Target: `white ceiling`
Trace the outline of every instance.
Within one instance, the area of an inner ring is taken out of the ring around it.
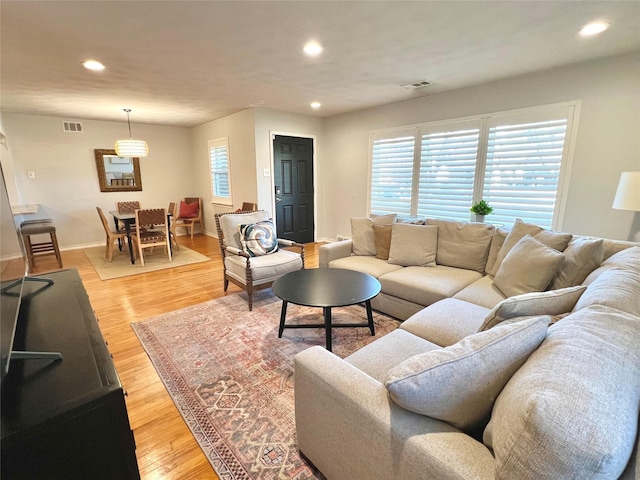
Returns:
[[[122,108],[132,108],[131,122],[192,127],[253,106],[320,116],[330,116],[586,60],[640,50],[640,1],[140,1],[5,1],[0,2],[1,40],[0,102],[3,111],[81,119],[126,120]],[[612,28],[598,37],[586,39],[577,35],[578,28],[595,19],[610,20]],[[324,44],[324,53],[315,60],[302,54],[303,43],[312,38]],[[82,68],[81,61],[92,58],[108,66],[99,74]],[[426,79],[434,84],[417,90],[407,90],[400,85]],[[323,103],[317,112],[308,105],[315,100]]]

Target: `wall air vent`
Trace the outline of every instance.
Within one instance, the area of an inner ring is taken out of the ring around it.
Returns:
[[[402,85],[401,86],[402,88],[409,89],[416,89],[431,85],[432,82],[430,82],[426,80],[421,80],[423,81],[418,81]]]
[[[62,123],[64,132],[73,133],[82,133],[83,131],[83,127],[81,123],[79,122],[71,122],[63,121]]]

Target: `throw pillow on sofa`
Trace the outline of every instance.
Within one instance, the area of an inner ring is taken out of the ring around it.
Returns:
[[[394,402],[410,411],[445,421],[462,430],[474,431],[488,419],[495,399],[509,379],[546,337],[549,317],[541,316],[515,323],[500,325],[490,330],[471,335],[448,347],[416,355],[404,361],[390,370],[385,384]]]
[[[493,276],[495,276],[502,262],[511,249],[516,245],[518,241],[528,234],[532,236],[542,243],[560,252],[564,251],[571,240],[573,236],[572,234],[543,229],[543,228],[536,225],[524,222],[518,218],[506,238],[498,254],[490,273]]]
[[[351,218],[352,251],[355,255],[370,256],[374,256],[377,254],[373,226],[374,224],[381,225],[389,225],[395,222],[397,214],[388,214],[390,215],[376,216],[375,218],[369,217]]]
[[[477,271],[484,273],[495,226],[488,224],[463,222],[435,219],[427,219],[427,225],[434,225],[438,227],[438,240],[436,264]]]
[[[389,252],[391,240],[392,230],[392,225],[383,225],[373,224],[374,238],[376,250],[376,258],[383,260],[388,260],[389,256]]]
[[[497,272],[494,279],[494,284],[506,297],[537,291],[543,291],[550,283],[564,259],[565,255],[551,248],[527,234],[512,248],[504,259]]]
[[[392,231],[388,262],[390,264],[406,266],[435,266],[438,241],[438,226],[427,226],[404,223],[397,223],[392,225]]]
[[[604,255],[604,240],[601,238],[585,238],[574,238],[563,252],[565,254],[565,258],[554,278],[550,287],[552,289],[558,289],[581,284],[591,272],[597,268],[602,262]]]
[[[505,257],[510,251],[525,235],[529,234],[533,236],[543,230],[542,227],[521,221],[521,219],[517,218],[514,224],[509,232],[497,254],[497,257],[493,266],[490,272],[490,275],[495,276]]]
[[[496,461],[496,479],[618,479],[629,460],[636,441],[640,398],[640,331],[637,317],[608,307],[596,305],[575,312],[549,328],[547,338],[510,380],[499,395],[483,437],[484,443],[493,450]]]
[[[478,332],[487,330],[495,326],[504,321],[518,317],[542,315],[546,315],[555,316],[564,314],[571,311],[574,307],[587,287],[585,286],[577,286],[551,291],[526,293],[507,298],[495,306],[486,317],[482,325],[478,328]]]

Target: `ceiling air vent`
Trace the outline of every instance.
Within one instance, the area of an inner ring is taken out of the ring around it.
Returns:
[[[416,89],[421,88],[427,86],[431,84],[432,83],[426,80],[421,80],[423,81],[418,81],[402,85],[401,86],[402,88],[409,89]]]
[[[73,133],[82,133],[83,131],[83,127],[81,123],[79,122],[70,122],[64,121],[62,122],[63,126],[63,130],[64,132]]]

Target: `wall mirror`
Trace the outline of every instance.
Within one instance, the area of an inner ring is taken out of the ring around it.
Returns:
[[[139,158],[135,157],[119,157],[114,150],[106,149],[95,149],[94,152],[101,192],[142,191],[142,187]]]

